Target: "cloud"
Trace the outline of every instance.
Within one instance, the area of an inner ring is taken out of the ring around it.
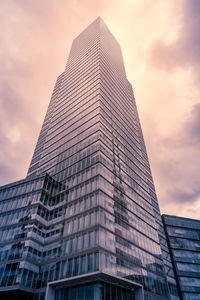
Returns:
[[[169,191],[169,196],[168,196],[170,201],[179,203],[183,205],[189,204],[188,205],[189,208],[191,204],[192,206],[194,201],[195,202],[199,200],[200,192],[200,181],[198,182],[196,182],[196,183],[193,187],[189,186],[190,187],[175,188],[171,191]],[[188,189],[189,188],[191,189]]]
[[[146,107],[142,107],[142,120],[152,167],[162,211],[166,213],[179,214],[190,217],[196,216],[200,206],[200,184],[199,180],[200,166],[199,162],[200,122],[200,89],[199,85],[200,75],[200,40],[199,35],[200,21],[199,17],[200,11],[200,2],[195,0],[189,1],[182,1],[170,2],[175,11],[169,17],[172,22],[177,21],[173,25],[175,34],[170,35],[170,27],[152,40],[147,52],[146,66],[148,66],[149,78],[146,85],[143,81],[145,87],[152,86],[152,93],[149,104],[153,108],[151,113],[147,103]],[[196,212],[188,209],[192,206],[197,208]]]
[[[174,41],[170,42],[163,40],[157,40],[153,43],[152,48],[150,54],[152,63],[158,68],[160,68],[170,72],[179,67],[182,68],[192,68],[195,73],[199,77],[200,73],[199,69],[200,61],[200,40],[199,36],[200,20],[199,16],[200,14],[200,4],[199,0],[191,0],[189,1],[185,0],[180,3],[181,22],[179,27],[178,34]]]
[[[175,131],[175,134],[171,134],[164,137],[163,135],[159,134],[159,130],[153,118],[150,118],[147,122],[153,129],[155,135],[150,137],[154,139],[150,143],[151,156],[153,170],[156,180],[158,193],[161,206],[163,212],[167,213],[182,215],[187,217],[191,217],[191,213],[196,218],[198,214],[200,201],[200,182],[199,178],[200,168],[199,160],[200,152],[200,104],[194,104],[179,129]],[[197,211],[187,210],[192,207],[198,206]]]
[[[200,145],[200,103],[197,103],[192,107],[192,111],[185,125],[185,141],[188,142],[189,146],[195,146],[199,147]]]
[[[200,165],[198,164],[198,160],[200,153],[200,104],[195,104],[192,108],[191,112],[188,117],[183,126],[181,131],[176,139],[175,143],[171,142],[171,147],[175,146],[174,147],[177,152],[178,156],[178,163],[182,165],[182,169],[180,173],[176,174],[181,178],[176,180],[177,182],[177,187],[176,185],[170,190],[168,198],[173,201],[174,199],[178,202],[190,205],[200,199],[200,181],[198,175],[200,171]],[[184,176],[181,172],[185,172]]]

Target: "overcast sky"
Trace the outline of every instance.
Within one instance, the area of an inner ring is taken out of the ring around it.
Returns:
[[[121,46],[128,78],[133,86],[155,184],[162,213],[174,214],[200,219],[200,85],[200,0],[194,0],[59,0],[0,0],[0,184],[5,184],[25,177],[52,92],[56,78],[64,69],[73,39],[95,19],[100,15],[116,38]]]

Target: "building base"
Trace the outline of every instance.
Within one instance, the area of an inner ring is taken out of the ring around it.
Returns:
[[[48,284],[46,292],[45,300],[83,300],[103,300],[107,299],[124,300],[144,300],[144,294],[142,285],[123,278],[111,275],[107,273],[101,272],[95,272],[93,273],[87,274],[50,282]]]
[[[18,285],[14,286],[6,287],[1,287],[0,290],[0,299],[5,300],[34,300],[34,290],[27,288],[21,287]]]

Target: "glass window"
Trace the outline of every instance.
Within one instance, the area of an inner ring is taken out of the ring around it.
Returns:
[[[116,286],[112,285],[111,286],[111,299],[113,300],[117,299],[117,295]],[[127,299],[129,300],[129,298]],[[131,298],[130,297],[130,299],[131,299]]]
[[[77,290],[77,299],[81,299],[79,300],[85,299],[84,296],[84,286],[79,286]]]
[[[93,300],[93,285],[92,284],[88,284],[86,285],[85,286],[85,299],[89,300]]]
[[[105,284],[105,291],[106,299],[110,299],[110,284],[106,283]]]
[[[72,231],[76,232],[78,228],[78,220],[77,217],[74,221],[74,222],[73,226],[74,224],[73,228],[74,230]]]
[[[93,213],[90,213],[90,224],[93,225],[95,224],[95,212],[91,212]]]
[[[187,263],[177,263],[177,267],[179,271],[194,272],[198,272],[200,275],[200,265],[191,264]]]
[[[98,271],[99,269],[99,254],[97,251],[95,254],[95,262],[94,271]]]
[[[78,245],[77,246],[78,250],[81,250],[83,247],[83,236],[81,235],[79,236],[78,237]]]
[[[181,250],[173,250],[173,255],[176,257],[191,258],[191,260],[195,258],[199,259],[200,261],[200,252],[189,251]]]
[[[89,254],[88,257],[88,272],[91,272],[93,269],[93,254]]]
[[[99,231],[97,229],[95,232],[95,245],[98,245],[99,241],[99,237],[98,239],[99,235]]]
[[[182,277],[180,277],[180,279],[181,285],[186,286],[190,286],[199,287],[200,285],[200,278],[183,277]]]
[[[76,275],[80,274],[79,273],[79,257],[76,257],[74,260],[74,270],[73,274]]]
[[[80,269],[81,273],[85,273],[86,271],[86,255],[82,255],[84,256],[81,256],[81,271]]]
[[[71,276],[72,272],[72,265],[73,261],[74,260],[70,259],[68,261],[67,271],[67,275],[70,276]]]
[[[88,235],[86,232],[83,236],[83,240],[84,238],[83,243],[83,248],[88,248]]]
[[[72,300],[76,300],[76,297],[77,287],[72,287],[74,288],[70,288],[69,291],[69,299]]]
[[[67,261],[62,261],[61,272],[61,278],[64,278],[67,271]]]
[[[198,294],[194,293],[196,294],[190,293],[183,293],[184,297],[185,300],[199,300],[199,292]]]
[[[90,247],[94,247],[95,245],[95,232],[93,231],[92,230],[89,234]]]
[[[99,300],[103,298],[101,297],[100,299],[100,288],[99,283],[94,283],[94,288],[93,286],[94,290],[94,298],[95,300]]]
[[[89,215],[88,214],[84,216],[85,222],[85,227],[87,228],[89,225]]]

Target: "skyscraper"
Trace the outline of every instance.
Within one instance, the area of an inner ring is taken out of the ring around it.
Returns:
[[[132,88],[126,77],[120,46],[101,19],[97,18],[93,23],[74,40],[65,71],[58,77],[28,172],[27,179],[2,187],[0,191],[2,208],[5,212],[0,218],[3,222],[2,235],[2,255],[0,295],[6,295],[14,300],[12,291],[16,290],[15,297],[25,295],[26,299],[68,299],[120,299],[179,299],[176,295],[176,286],[166,244],[158,205]]]

